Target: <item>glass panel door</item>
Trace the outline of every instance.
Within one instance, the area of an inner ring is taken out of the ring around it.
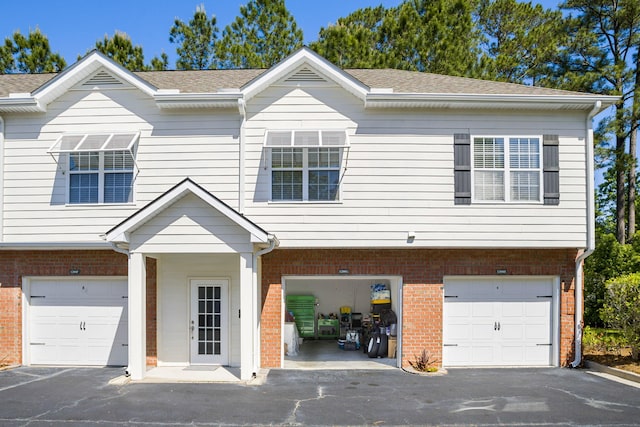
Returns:
[[[227,349],[227,331],[228,327],[227,308],[228,302],[227,298],[228,286],[228,280],[218,280],[207,279],[203,280],[191,280],[191,323],[190,327],[191,337],[191,364],[228,364]]]

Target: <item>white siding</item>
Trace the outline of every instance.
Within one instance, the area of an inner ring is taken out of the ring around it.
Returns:
[[[237,314],[240,307],[240,278],[239,274],[240,256],[231,254],[198,255],[194,254],[168,254],[158,256],[158,365],[179,364],[183,365],[189,363],[190,292],[189,283],[189,278],[224,278],[229,279],[229,351],[230,366],[240,366],[240,322]]]
[[[3,238],[4,242],[101,242],[99,236],[186,177],[204,186],[232,207],[237,207],[238,183],[238,148],[239,118],[236,110],[195,111],[166,113],[158,109],[153,100],[136,90],[110,90],[101,92],[72,90],[49,105],[46,114],[18,114],[6,115],[5,162],[5,184]],[[62,132],[109,132],[142,132],[137,148],[136,162],[140,168],[135,180],[133,204],[113,205],[66,205],[67,195],[66,156],[56,157],[60,165],[46,152]]]
[[[187,195],[151,219],[139,228],[131,232],[130,250],[155,253],[225,253],[252,252],[253,248],[247,231],[194,195]]]
[[[279,237],[282,247],[418,247],[582,247],[585,241],[585,118],[583,113],[560,112],[385,110],[365,110],[361,102],[338,88],[312,88],[272,87],[249,103],[249,118],[247,124],[247,215],[255,222]],[[558,134],[560,138],[560,206],[546,206],[539,204],[474,204],[470,206],[454,205],[453,156],[453,134],[460,132],[487,135],[527,135]],[[346,128],[353,132],[346,170],[342,182],[342,195],[339,203],[269,203],[270,182],[266,150],[262,148],[264,130],[269,129],[315,129],[319,128]],[[416,232],[415,242],[407,243],[408,231]]]
[[[585,236],[585,112],[469,111],[401,109],[364,109],[362,102],[338,87],[300,86],[273,86],[249,101],[246,128],[245,216],[280,239],[281,247],[584,247]],[[136,90],[71,91],[52,103],[45,114],[6,114],[3,241],[8,242],[99,242],[102,234],[188,176],[234,208],[238,208],[240,118],[237,109],[161,111],[150,98]],[[560,135],[560,206],[544,206],[540,204],[477,204],[462,206],[453,204],[453,134],[461,132],[486,135]],[[269,129],[347,129],[350,134],[347,168],[342,181],[341,201],[334,203],[269,203],[270,181],[263,145],[264,133]],[[46,151],[62,132],[91,132],[96,131],[141,131],[136,159],[140,169],[135,181],[134,204],[97,206],[66,205],[67,187],[64,158],[60,168]],[[237,250],[239,241],[214,238],[228,234],[216,228],[216,234],[203,233],[210,225],[198,220],[177,217],[169,231],[148,226],[137,235],[152,249],[162,251],[188,244],[200,252],[213,244],[217,251]],[[184,243],[175,230],[195,237]],[[414,243],[406,242],[409,230],[417,234]]]

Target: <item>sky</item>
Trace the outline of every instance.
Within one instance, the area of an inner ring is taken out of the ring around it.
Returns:
[[[18,30],[25,35],[32,29],[38,28],[48,37],[52,51],[60,53],[70,65],[80,56],[95,47],[95,42],[107,35],[111,36],[117,30],[127,33],[135,45],[142,45],[146,63],[163,52],[169,56],[169,68],[175,68],[175,45],[169,42],[169,31],[176,17],[187,23],[192,17],[198,5],[203,4],[209,16],[216,15],[220,32],[238,16],[240,5],[246,4],[249,0],[219,0],[215,1],[199,0],[110,0],[102,1],[80,0],[0,0],[0,42]],[[386,7],[398,6],[402,0],[287,0],[286,5],[303,31],[305,44],[316,40],[319,30],[358,9],[381,4]],[[546,8],[556,8],[560,0],[538,0]]]

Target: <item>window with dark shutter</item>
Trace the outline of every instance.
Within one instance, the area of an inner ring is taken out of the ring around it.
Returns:
[[[471,204],[471,139],[469,134],[454,134],[454,184],[455,188],[454,203],[458,205],[467,205]]]
[[[544,190],[543,199],[545,205],[558,205],[560,196],[559,191],[559,135],[543,135],[543,179],[544,183],[543,192]]]

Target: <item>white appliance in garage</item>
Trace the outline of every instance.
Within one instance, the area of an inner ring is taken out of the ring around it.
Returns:
[[[23,287],[28,305],[26,312],[25,349],[28,353],[28,364],[79,365],[101,366],[112,365],[127,366],[128,350],[127,279],[106,279],[78,278],[52,279],[30,278],[27,286]]]
[[[553,319],[557,317],[557,291],[556,280],[552,278],[511,278],[445,278],[443,317],[443,365],[448,367],[461,366],[549,366],[557,364],[555,353],[557,334]]]

